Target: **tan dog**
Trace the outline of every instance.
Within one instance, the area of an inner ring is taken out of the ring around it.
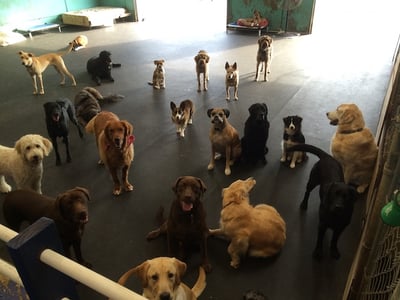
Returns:
[[[328,112],[327,115],[331,125],[338,126],[336,132],[333,136],[331,142],[331,152],[334,158],[340,162],[343,168],[344,173],[345,183],[356,185],[358,193],[363,193],[369,185],[373,174],[378,152],[378,148],[373,135],[369,128],[366,128],[362,113],[358,107],[354,104],[340,104],[335,111]]]
[[[263,35],[265,36],[261,36],[258,40],[257,62],[256,70],[255,81],[258,81],[258,77],[260,72],[263,72],[264,77],[263,81],[268,81],[268,75],[270,74],[270,70],[272,59],[272,41],[273,41],[271,37],[267,35]]]
[[[260,204],[253,207],[249,202],[249,193],[257,182],[251,177],[246,180],[238,180],[234,182],[228,187],[222,190],[222,206],[219,229],[210,230],[211,235],[223,236],[231,240],[227,251],[231,257],[230,265],[236,269],[239,265],[241,256],[248,255],[254,257],[267,257],[275,255],[280,252],[286,241],[286,226],[285,222],[275,208],[269,205],[264,204]]]
[[[197,91],[201,93],[201,74],[203,74],[203,90],[206,91],[208,90],[209,72],[209,65],[210,57],[206,51],[204,50],[200,50],[196,56],[195,55],[194,59],[196,63],[196,71],[198,84],[198,88]]]
[[[80,35],[76,37],[70,44],[72,43],[73,47],[72,49],[73,51],[77,51],[81,49],[81,48],[85,48],[88,44],[88,40],[87,36],[83,35]]]
[[[225,78],[226,96],[226,100],[230,101],[230,90],[229,92],[230,87],[234,87],[234,99],[238,101],[238,93],[239,77],[239,73],[236,61],[233,65],[229,65],[227,61],[225,65],[226,74]]]
[[[187,99],[188,100],[183,100],[178,107],[175,103],[171,101],[170,103],[171,113],[171,117],[172,121],[176,126],[176,132],[179,136],[183,138],[185,135],[185,130],[188,124],[192,124],[192,119],[194,112],[194,104],[191,100]]]
[[[153,86],[154,89],[158,89],[162,88],[163,90],[166,86],[165,81],[165,72],[164,65],[165,61],[162,59],[158,60],[154,60],[154,65],[155,63],[156,67],[153,73],[153,78],[152,82],[148,82],[148,84]]]
[[[122,169],[122,183],[126,191],[132,191],[133,187],[128,180],[129,169],[134,157],[134,148],[133,144],[134,140],[133,131],[133,126],[128,121],[119,119],[118,116],[111,112],[105,111],[100,112],[88,122],[85,128],[88,133],[94,133],[96,137],[96,141],[99,153],[100,159],[99,163],[104,163],[109,170],[114,183],[113,194],[118,196],[121,192],[121,183],[117,174],[118,170]]]
[[[165,257],[159,257],[145,261],[140,265],[131,269],[125,273],[119,278],[118,283],[124,285],[130,276],[135,275],[141,280],[143,288],[143,296],[151,300],[159,300],[163,299],[174,300],[195,300],[201,295],[206,285],[206,277],[204,269],[200,266],[198,279],[192,289],[182,282],[181,279],[185,272],[187,267],[185,263],[175,258]]]
[[[33,94],[44,94],[44,90],[43,83],[42,74],[46,69],[49,65],[53,65],[61,77],[60,85],[65,85],[65,74],[70,78],[72,82],[72,86],[76,86],[76,82],[74,76],[70,73],[66,67],[62,56],[68,54],[71,50],[74,45],[70,44],[67,50],[63,53],[50,53],[35,57],[34,54],[25,52],[23,51],[19,51],[20,58],[23,66],[25,66],[32,79],[34,89]],[[37,78],[39,82],[39,92],[37,85]]]
[[[208,166],[208,170],[213,170],[215,165],[215,159],[221,156],[225,156],[225,175],[230,175],[231,171],[230,166],[234,164],[235,160],[239,158],[241,154],[241,144],[239,136],[237,130],[228,122],[227,118],[228,118],[231,112],[227,109],[217,108],[213,108],[206,111],[211,120],[212,125],[210,130],[209,137],[211,144],[211,158],[210,162]]]

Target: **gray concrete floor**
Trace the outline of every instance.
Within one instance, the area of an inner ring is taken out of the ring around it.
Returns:
[[[253,82],[258,36],[249,33],[204,32],[194,27],[190,33],[174,28],[151,27],[143,23],[122,23],[110,28],[100,28],[84,31],[80,28],[67,27],[60,33],[53,31],[35,35],[33,39],[1,49],[0,72],[0,144],[10,146],[21,136],[28,133],[47,135],[42,104],[63,97],[73,98],[82,87],[94,85],[86,71],[86,61],[105,49],[111,51],[114,62],[122,63],[122,68],[113,70],[114,83],[105,83],[97,89],[103,94],[118,93],[125,95],[125,100],[104,107],[133,123],[135,137],[135,157],[129,177],[135,187],[134,191],[114,198],[109,173],[97,164],[98,157],[94,137],[88,135],[81,141],[74,127],[70,130],[73,163],[56,166],[54,151],[44,162],[43,194],[54,196],[77,185],[89,188],[93,200],[90,204],[90,218],[83,240],[83,254],[99,273],[114,280],[127,270],[147,259],[168,254],[164,238],[149,243],[145,239],[146,234],[155,227],[154,218],[160,205],[168,208],[174,196],[171,187],[177,177],[187,175],[199,176],[208,187],[204,198],[208,225],[213,228],[217,226],[221,207],[221,190],[235,180],[253,176],[258,182],[251,194],[251,203],[266,203],[275,206],[287,223],[287,242],[280,255],[271,259],[244,258],[239,270],[230,268],[226,242],[215,239],[209,240],[209,257],[214,269],[207,277],[207,287],[200,299],[241,299],[241,295],[248,289],[258,289],[274,300],[340,299],[359,240],[364,206],[362,196],[357,202],[351,225],[347,228],[339,242],[342,257],[336,261],[327,256],[317,263],[311,256],[316,240],[319,201],[317,190],[312,194],[308,211],[302,214],[299,209],[309,172],[316,159],[310,155],[310,160],[292,170],[279,162],[283,129],[282,117],[297,114],[303,117],[303,131],[307,142],[329,151],[330,138],[336,129],[330,125],[324,114],[344,102],[356,102],[363,111],[367,126],[375,130],[391,70],[391,60],[397,36],[392,35],[380,36],[378,42],[367,35],[339,34],[319,34],[289,38],[274,37],[274,56],[270,82]],[[230,122],[242,136],[249,105],[264,101],[269,107],[270,130],[268,164],[253,166],[234,165],[230,177],[224,175],[222,163],[212,172],[206,171],[210,155],[208,135],[210,123],[205,111],[212,107],[223,107],[231,110]],[[89,47],[65,56],[66,65],[76,77],[78,87],[59,87],[57,73],[50,67],[44,74],[45,96],[33,96],[30,78],[20,63],[17,52],[21,49],[38,55],[64,48],[79,33],[89,37]],[[171,100],[178,102],[188,98],[192,99],[196,106],[193,125],[188,128],[185,139],[179,140],[169,116],[169,104]],[[209,92],[198,93],[193,58],[200,49],[206,49],[211,55]],[[224,65],[226,61],[238,63],[240,74],[239,101],[226,102],[224,92]],[[166,59],[166,89],[157,91],[147,84],[152,76],[154,59]],[[199,256],[195,253],[188,262],[188,270],[183,282],[191,286],[196,279]],[[92,300],[105,298],[81,284],[78,288],[81,299]],[[141,291],[139,280],[132,279],[128,286],[137,292]],[[0,245],[0,257],[8,259],[6,246]]]

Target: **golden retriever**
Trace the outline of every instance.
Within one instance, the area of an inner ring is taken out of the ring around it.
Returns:
[[[336,132],[333,136],[331,142],[331,152],[334,158],[340,162],[343,168],[344,173],[345,183],[357,186],[357,192],[362,193],[367,189],[371,180],[377,157],[378,149],[374,136],[369,128],[365,127],[364,119],[361,111],[354,103],[342,104],[338,106],[336,110],[327,113],[327,117],[330,121],[331,125],[337,126]]]
[[[185,263],[175,258],[165,257],[158,257],[153,259],[148,260],[124,273],[118,280],[119,284],[124,285],[131,275],[136,275],[141,280],[143,287],[143,296],[152,300],[166,299],[173,300],[194,300],[198,298],[206,287],[206,277],[204,269],[200,266],[198,279],[192,289],[180,281],[185,272],[187,267]]]
[[[118,116],[111,112],[106,111],[102,111],[90,120],[85,128],[88,133],[94,133],[95,135],[100,158],[99,163],[104,163],[109,170],[114,183],[113,194],[118,196],[121,192],[121,183],[116,172],[122,168],[122,183],[126,191],[132,191],[133,187],[128,180],[129,169],[134,157],[134,145],[133,126],[128,121],[119,119]]]
[[[74,76],[70,73],[66,67],[62,56],[68,54],[73,48],[72,42],[64,53],[50,53],[44,54],[40,56],[34,56],[34,54],[25,52],[21,50],[18,52],[23,66],[25,66],[32,79],[34,89],[33,94],[44,94],[44,89],[43,85],[42,74],[46,69],[49,65],[53,65],[61,77],[60,85],[65,85],[65,74],[70,78],[72,82],[72,86],[76,86],[76,82]],[[37,78],[39,81],[39,92],[37,85]]]
[[[249,193],[256,183],[255,179],[251,177],[245,180],[238,180],[234,182],[228,187],[222,190],[222,207],[220,219],[220,228],[210,230],[210,235],[223,236],[231,240],[227,250],[231,257],[230,265],[234,268],[238,268],[240,263],[240,257],[246,255],[254,257],[267,257],[275,255],[280,252],[286,240],[286,226],[285,222],[275,208],[269,205],[264,204],[260,204],[253,207],[249,202]]]

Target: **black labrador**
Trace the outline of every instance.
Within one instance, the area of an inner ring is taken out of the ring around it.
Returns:
[[[57,138],[61,137],[64,144],[65,144],[67,157],[67,162],[71,162],[71,158],[69,146],[69,137],[68,139],[69,131],[69,120],[77,127],[80,138],[83,138],[83,133],[81,128],[79,124],[75,113],[75,109],[72,103],[69,99],[65,98],[54,102],[47,102],[43,105],[45,112],[46,119],[46,123],[48,134],[51,140],[55,151],[56,157],[56,165],[61,165],[61,160],[60,155],[58,149]]]
[[[319,195],[320,197],[319,220],[317,243],[312,256],[317,259],[322,258],[323,252],[323,240],[327,229],[331,229],[333,233],[330,245],[330,256],[336,259],[340,258],[340,253],[337,247],[338,239],[346,227],[350,224],[353,211],[354,204],[356,197],[356,191],[354,187],[344,183],[344,178],[342,166],[337,160],[323,150],[308,144],[291,146],[288,150],[293,151],[303,151],[311,153],[319,157],[319,161],[315,163],[311,171],[304,196],[300,208],[306,210],[308,206],[308,200],[311,192],[316,186],[320,185]]]
[[[102,79],[114,82],[114,79],[111,74],[111,69],[117,67],[121,67],[121,64],[113,63],[111,59],[111,52],[104,50],[100,52],[99,57],[93,57],[88,60],[87,65],[87,72],[91,75],[93,80],[95,81],[97,85],[101,85],[101,81]]]
[[[269,130],[270,124],[267,118],[268,116],[268,106],[264,103],[255,103],[250,106],[248,110],[250,114],[248,118],[245,123],[244,134],[241,140],[242,152],[242,158],[245,162],[256,163],[261,160],[263,164],[267,163],[265,156],[268,152],[268,148],[266,145],[269,135]]]

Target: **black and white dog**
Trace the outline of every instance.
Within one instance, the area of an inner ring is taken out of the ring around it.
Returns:
[[[302,118],[296,115],[286,116],[288,117],[283,118],[284,126],[284,130],[282,146],[282,155],[280,161],[283,162],[290,161],[290,168],[294,168],[296,165],[296,163],[300,163],[307,158],[306,153],[301,151],[287,151],[288,147],[299,144],[305,144],[305,138],[303,134],[301,129],[302,123]]]
[[[71,162],[71,158],[69,146],[69,138],[68,140],[69,130],[68,126],[69,124],[69,120],[77,127],[78,131],[80,137],[83,138],[83,133],[81,128],[77,120],[74,107],[72,103],[69,99],[65,98],[59,100],[55,102],[48,102],[43,105],[45,111],[46,121],[47,130],[55,151],[56,157],[56,165],[61,165],[61,160],[60,155],[58,149],[57,138],[61,137],[64,144],[65,144],[67,157],[67,162]]]
[[[93,57],[88,60],[87,65],[87,72],[91,75],[93,80],[95,81],[97,85],[101,85],[101,81],[102,79],[114,82],[114,78],[111,75],[111,69],[117,67],[121,67],[121,64],[113,63],[111,59],[111,52],[104,50],[100,52],[99,57]]]
[[[337,160],[323,150],[311,145],[305,144],[292,146],[289,150],[298,151],[305,151],[318,156],[319,161],[315,163],[310,173],[309,179],[306,187],[306,191],[300,207],[305,211],[308,207],[308,200],[311,192],[316,186],[320,186],[319,192],[320,200],[319,215],[318,236],[316,246],[312,256],[317,259],[321,259],[323,252],[323,240],[327,229],[331,229],[333,233],[330,246],[330,256],[336,259],[340,258],[340,253],[337,247],[338,240],[343,231],[350,223],[353,211],[354,204],[356,197],[356,190],[354,187],[344,183],[344,178],[342,166]]]
[[[268,116],[268,106],[264,103],[255,103],[250,106],[248,110],[250,114],[248,118],[245,123],[244,131],[244,135],[241,140],[242,152],[242,158],[245,162],[256,163],[260,160],[265,164],[267,163],[265,156],[268,152],[268,148],[266,145],[269,135],[269,130],[270,124],[267,118]]]

